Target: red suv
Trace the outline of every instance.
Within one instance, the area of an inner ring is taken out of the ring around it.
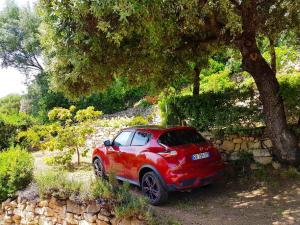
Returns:
[[[218,151],[209,143],[192,127],[171,127],[149,126],[143,126],[139,127],[133,127],[124,129],[116,136],[112,142],[108,140],[104,142],[104,145],[95,149],[93,153],[93,165],[96,176],[103,177],[108,173],[114,173],[117,179],[131,183],[140,186],[144,194],[148,197],[151,204],[157,205],[167,200],[169,191],[189,189],[209,184],[222,174],[224,169],[224,164]]]

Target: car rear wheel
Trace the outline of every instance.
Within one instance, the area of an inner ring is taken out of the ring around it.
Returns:
[[[98,158],[94,160],[93,164],[94,172],[96,177],[105,178],[105,174],[104,167],[102,161]]]
[[[161,182],[158,177],[154,172],[147,172],[143,177],[141,187],[142,187],[142,191],[144,194],[144,195],[148,197],[150,204],[154,205],[158,205],[164,202],[168,199],[168,193],[164,188],[161,183]]]

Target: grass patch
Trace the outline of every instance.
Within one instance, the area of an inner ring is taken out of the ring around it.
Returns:
[[[101,199],[102,201],[106,201],[113,205],[114,205],[116,216],[120,218],[127,217],[132,217],[141,215],[145,218],[151,218],[148,214],[149,209],[148,209],[145,198],[134,196],[130,191],[128,183],[123,183],[123,185],[118,185],[117,181],[110,176],[109,181],[101,179],[91,180],[88,184],[68,178],[67,173],[52,171],[48,171],[36,175],[35,179],[39,189],[40,197],[45,198],[55,197],[61,199],[70,199],[79,203],[88,201]]]

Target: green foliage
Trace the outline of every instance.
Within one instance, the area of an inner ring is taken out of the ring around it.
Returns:
[[[116,215],[118,217],[131,217],[140,215],[144,215],[147,211],[145,211],[146,209],[146,203],[147,203],[146,199],[141,197],[137,197],[130,193],[129,184],[130,183],[124,183],[120,189],[116,192],[116,198],[119,203],[115,209]]]
[[[32,179],[33,167],[33,161],[32,157],[28,152],[24,150],[19,147],[12,147],[7,150],[0,153],[0,202],[5,200],[6,198],[14,196],[17,190],[20,190],[26,187],[30,183]]]
[[[219,60],[215,59],[211,57],[210,59],[209,57],[208,64],[207,68],[201,70],[201,76],[205,77],[207,76],[211,76],[209,75],[215,74],[221,71],[224,71],[225,69],[225,64]]]
[[[30,116],[24,113],[10,114],[9,115],[0,113],[0,150],[3,149],[7,148],[12,144],[13,144],[17,143],[17,139],[16,137],[18,132],[26,130],[28,128],[36,123],[36,121]]]
[[[280,91],[284,101],[286,107],[287,115],[289,122],[294,124],[298,122],[300,118],[300,73],[293,73],[295,74],[282,75],[278,76],[278,80],[280,85]]]
[[[62,93],[51,90],[50,85],[48,80],[49,76],[45,73],[43,73],[38,75],[30,86],[26,98],[30,100],[30,113],[39,118],[43,122],[49,122],[47,114],[49,111],[55,107],[59,107],[68,108],[72,105],[74,105],[79,109],[84,109],[90,106],[94,106],[96,110],[100,110],[104,112],[102,113],[108,114],[127,109],[129,107],[133,106],[134,103],[139,100],[144,96],[147,91],[144,87],[131,87],[126,79],[116,78],[112,81],[109,87],[105,91],[101,91],[93,94],[89,96],[83,97],[81,99],[74,101],[67,99]]]
[[[108,88],[104,91],[100,92],[98,91],[90,96],[82,98],[74,104],[80,109],[85,108],[89,106],[93,106],[97,109],[102,111],[106,114],[110,114],[119,111],[121,111],[133,106],[133,104],[140,100],[144,96],[147,91],[147,89],[142,85],[135,87],[131,87],[128,80],[124,78],[115,78],[110,84]]]
[[[201,130],[217,130],[239,127],[254,127],[256,123],[261,121],[261,115],[253,99],[253,92],[249,90],[241,92],[234,89],[223,92],[207,92],[197,96],[171,96],[164,98],[160,101],[160,107],[163,114],[164,122],[167,124],[180,124],[184,121],[189,125],[193,126]]]
[[[12,95],[8,95],[2,98],[0,98],[0,114],[15,114],[19,112],[20,106],[21,96],[20,96],[16,94],[10,94]]]
[[[74,197],[79,196],[79,195],[82,190],[83,183],[78,181],[68,179],[66,173],[62,172],[48,171],[44,171],[46,172],[36,174],[35,176],[35,180],[38,186],[39,192],[40,197],[44,198],[48,198],[52,196],[57,198],[64,199],[71,197],[76,198]]]
[[[253,163],[254,163],[253,154],[249,152],[246,152],[242,151],[238,153],[239,159],[231,162],[231,165],[236,173],[237,173],[237,176],[242,177],[246,177],[249,175],[249,171],[251,171],[250,165]]]
[[[206,92],[218,92],[225,91],[228,89],[232,89],[237,85],[232,81],[231,81],[229,76],[230,72],[226,70],[222,71],[212,74],[209,76],[203,78],[200,83],[201,91]]]
[[[11,144],[15,144],[16,142],[16,135],[18,131],[24,130],[36,123],[35,119],[29,115],[28,115],[24,113],[19,113],[21,96],[17,95],[9,95],[0,99],[0,150],[3,149],[8,148]]]
[[[275,48],[276,56],[276,68],[278,71],[285,70],[284,72],[293,72],[291,68],[293,68],[292,64],[296,62],[300,59],[299,54],[294,48],[295,47],[291,47],[284,45]],[[263,57],[269,62],[271,61],[271,57],[269,51],[265,51],[267,52],[264,52]]]
[[[132,126],[141,125],[145,125],[149,124],[149,121],[145,118],[141,116],[138,116],[134,117],[131,121],[127,123],[127,126]]]
[[[293,167],[289,166],[291,167],[288,167],[288,168],[281,171],[281,176],[285,178],[293,179],[300,178],[300,172],[297,168]]]
[[[25,141],[31,146],[40,148],[44,150],[49,150],[51,151],[60,150],[62,153],[46,161],[51,164],[57,164],[66,166],[70,165],[73,153],[77,153],[77,163],[80,164],[80,155],[85,155],[87,151],[85,148],[86,136],[94,132],[94,127],[93,129],[91,121],[102,114],[102,112],[94,110],[94,107],[89,107],[86,109],[79,110],[76,112],[76,107],[72,105],[69,109],[61,108],[55,108],[48,113],[49,119],[54,122],[46,125],[34,126],[25,131],[18,134],[18,139]]]
[[[41,48],[39,42],[39,33],[38,29],[40,24],[40,20],[35,13],[28,8],[20,8],[12,1],[8,1],[7,4],[0,13],[0,53],[1,65],[4,67],[14,67],[23,72],[27,74],[30,72],[41,72],[43,69],[39,62],[38,57],[41,52]]]
[[[139,107],[146,108],[152,105],[153,104],[149,101],[147,100],[149,99],[144,98],[142,99],[135,104],[134,107]]]

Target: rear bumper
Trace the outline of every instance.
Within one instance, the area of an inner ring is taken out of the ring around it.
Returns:
[[[200,168],[198,169],[196,168],[191,171],[183,173],[172,173],[172,182],[165,183],[166,188],[168,191],[172,191],[188,189],[194,188],[207,185],[214,182],[215,181],[222,177],[223,177],[224,173],[225,166],[223,162],[220,162],[205,168]]]

